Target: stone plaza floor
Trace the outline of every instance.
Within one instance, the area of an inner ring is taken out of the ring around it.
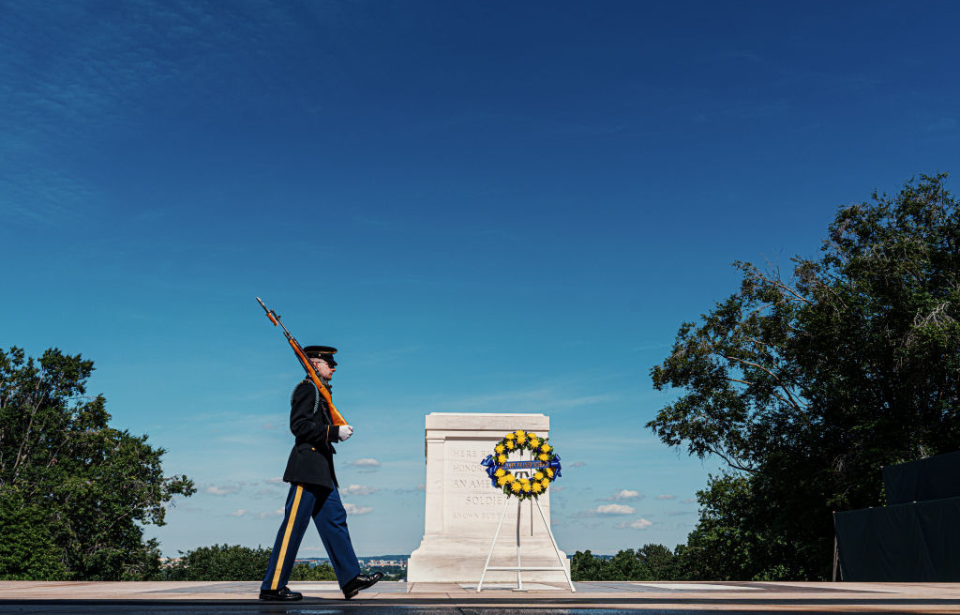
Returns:
[[[476,593],[476,584],[382,582],[347,602],[334,582],[293,582],[289,587],[304,594],[304,601],[280,604],[257,601],[259,582],[28,582],[0,581],[0,613],[343,613],[360,611],[414,614],[441,613],[521,613],[528,615],[551,612],[582,613],[648,612],[676,615],[706,611],[725,613],[789,612],[796,613],[960,613],[960,584],[938,583],[684,582],[577,582],[573,593],[565,583],[524,583],[525,592],[515,591],[515,584],[485,584],[482,593]]]

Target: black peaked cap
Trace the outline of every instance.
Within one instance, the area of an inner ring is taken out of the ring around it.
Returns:
[[[305,347],[303,349],[308,358],[318,358],[325,361],[332,367],[338,365],[333,356],[337,351],[335,347],[314,345]]]

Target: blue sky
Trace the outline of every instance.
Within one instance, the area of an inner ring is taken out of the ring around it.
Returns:
[[[410,553],[423,534],[423,416],[429,412],[544,412],[552,418],[552,438],[566,465],[551,501],[560,548],[608,553],[649,543],[678,544],[696,521],[695,493],[720,466],[662,445],[644,425],[674,394],[653,391],[648,370],[666,356],[677,329],[735,290],[734,259],[788,266],[791,254],[814,255],[838,205],[866,200],[874,190],[891,192],[919,173],[960,172],[958,3],[951,2],[596,2],[75,2],[3,1],[0,8],[0,249],[3,261],[0,347],[21,346],[34,356],[53,345],[97,362],[90,390],[105,395],[115,424],[166,448],[165,470],[194,477],[199,493],[171,508],[166,527],[149,529],[168,553],[216,543],[270,545],[285,492],[277,482],[289,450],[288,399],[300,368],[253,298],[262,296],[302,341],[340,347],[335,399],[357,430],[336,458],[359,554]],[[309,535],[300,553],[323,556],[319,540]]]

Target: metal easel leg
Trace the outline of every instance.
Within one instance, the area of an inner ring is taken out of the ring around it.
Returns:
[[[548,534],[550,537],[561,567],[572,592],[577,592],[572,582],[572,579],[569,574],[564,565],[564,560],[559,549],[552,532],[552,529],[549,525],[538,499],[535,498],[538,509],[542,518]]]
[[[513,591],[525,591],[522,585],[521,570],[520,538],[521,520],[522,499],[518,498],[517,522],[516,537],[517,559],[517,588]]]
[[[495,546],[500,531],[503,523],[509,502],[509,498],[505,498],[505,502],[499,523],[489,552],[477,590],[478,594],[481,590],[482,586]]]

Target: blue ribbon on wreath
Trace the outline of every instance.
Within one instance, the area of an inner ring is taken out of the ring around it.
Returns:
[[[493,459],[493,455],[488,455],[480,464],[485,467],[489,478],[491,479],[491,483],[493,487],[498,487],[497,480],[495,473],[497,465]]]
[[[560,459],[559,455],[554,454],[553,459],[549,462],[549,466],[554,472],[554,480],[561,477],[561,468]]]

